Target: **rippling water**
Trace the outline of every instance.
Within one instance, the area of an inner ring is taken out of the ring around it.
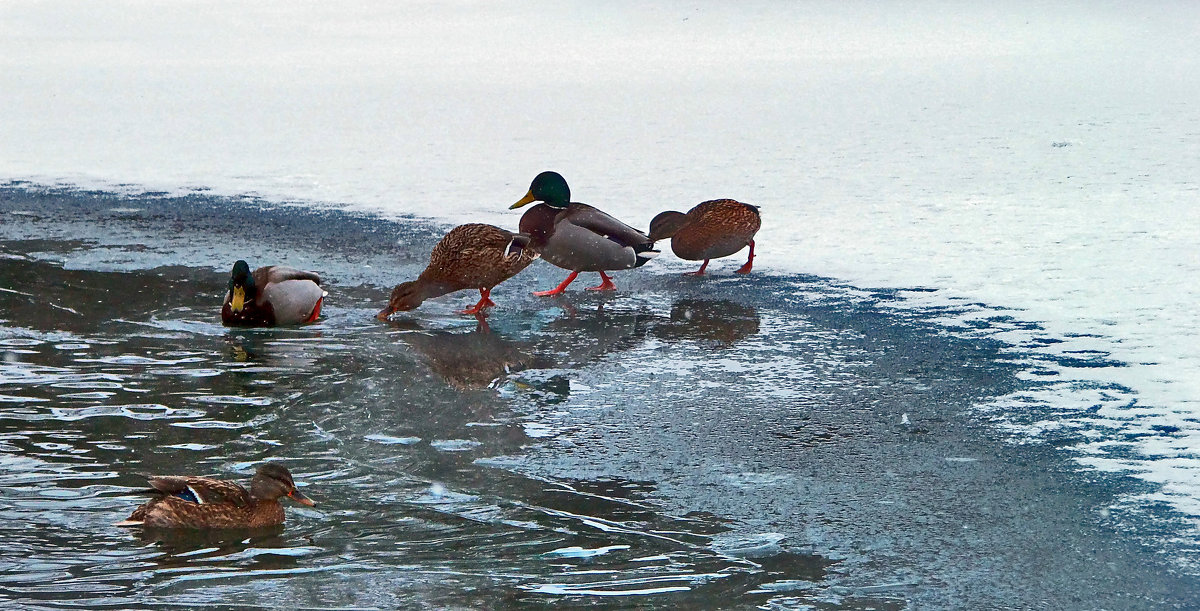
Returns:
[[[619,293],[538,300],[527,292],[556,280],[559,272],[542,263],[496,291],[498,306],[485,321],[454,315],[470,295],[438,299],[387,325],[374,320],[390,284],[417,273],[440,229],[422,224],[205,197],[120,196],[11,187],[3,192],[0,263],[0,599],[32,607],[145,607],[216,604],[286,607],[495,607],[519,605],[812,608],[1017,607],[1188,608],[1198,603],[1184,524],[1163,507],[1116,507],[1115,499],[1151,489],[1141,481],[1081,471],[1057,449],[1104,431],[1059,432],[1046,444],[1014,445],[997,425],[1044,418],[1005,399],[1037,391],[1046,367],[1031,351],[990,339],[1008,328],[1042,345],[1060,341],[1005,313],[974,303],[922,308],[920,290],[863,290],[811,276],[732,276],[726,268],[701,281],[649,268],[618,275]],[[138,531],[113,527],[138,504],[145,473],[197,473],[243,480],[265,459],[285,461],[317,508],[289,506],[286,527],[266,532],[207,534]],[[217,310],[231,253],[319,268],[329,280],[330,297],[321,323],[298,329],[234,331],[219,326]],[[289,240],[246,235],[245,227],[259,221],[289,227]],[[1104,359],[1075,354],[1071,363],[1105,367]],[[946,318],[964,320],[961,331],[947,329]]]
[[[485,328],[428,329],[418,321],[385,326],[371,322],[372,304],[340,302],[320,325],[297,330],[226,332],[203,301],[207,286],[220,286],[218,274],[179,271],[148,274],[64,273],[52,265],[11,258],[4,263],[6,285],[5,312],[23,316],[3,327],[2,498],[6,531],[4,593],[16,599],[79,605],[204,601],[282,605],[301,600],[348,606],[420,603],[477,606],[547,596],[679,593],[679,597],[743,594],[767,581],[759,563],[714,548],[712,534],[724,530],[716,520],[658,514],[640,499],[639,484],[616,480],[548,481],[518,477],[472,462],[483,456],[519,454],[531,440],[524,428],[539,406],[557,404],[569,396],[568,385],[504,373],[522,368],[531,349]],[[245,479],[266,457],[285,461],[320,504],[317,510],[289,506],[286,531],[216,535],[137,534],[110,526],[136,506],[141,473],[201,472]],[[564,367],[621,350],[636,337],[575,351],[569,338],[553,334],[545,347]],[[112,294],[112,310],[88,302],[98,293]],[[43,306],[68,303],[87,312],[82,316]],[[502,393],[522,397],[528,412],[516,411]],[[602,323],[584,322],[569,331],[581,334]],[[809,575],[820,575],[822,562],[813,557]],[[335,571],[337,580],[300,576]],[[553,326],[556,321],[532,319],[526,324]]]

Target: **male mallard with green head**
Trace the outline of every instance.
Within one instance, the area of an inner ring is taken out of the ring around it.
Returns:
[[[233,327],[264,327],[294,325],[313,322],[319,317],[323,299],[327,294],[320,286],[320,277],[316,273],[283,266],[272,266],[260,267],[252,273],[246,261],[240,260],[234,264],[221,312],[223,325]]]
[[[527,267],[538,255],[529,248],[530,239],[528,235],[518,234],[485,224],[466,224],[454,228],[436,244],[432,251],[429,264],[416,280],[403,283],[394,288],[387,307],[376,316],[384,321],[394,312],[412,310],[428,299],[465,289],[478,289],[481,297],[476,305],[459,313],[476,314],[496,304],[490,300],[490,290]]]
[[[761,224],[758,208],[732,199],[720,199],[702,202],[685,214],[677,211],[667,211],[659,214],[650,222],[650,238],[655,241],[670,238],[673,252],[683,260],[703,260],[700,269],[688,275],[703,275],[710,259],[730,256],[749,245],[748,261],[735,273],[746,274],[751,271],[754,257],[754,238]]]
[[[260,465],[251,481],[249,490],[234,482],[203,477],[183,476],[153,476],[148,479],[151,489],[146,491],[157,496],[136,509],[130,517],[115,525],[122,526],[142,526],[154,528],[222,529],[229,528],[257,528],[275,526],[284,523],[284,510],[278,499],[286,497],[310,507],[316,504],[297,489],[289,471],[279,463],[265,463]]]
[[[582,270],[600,272],[602,283],[587,290],[616,290],[606,271],[636,268],[643,265],[658,254],[648,236],[592,206],[570,201],[570,190],[564,178],[556,172],[546,171],[536,176],[525,196],[509,207],[514,210],[532,202],[542,202],[525,212],[520,221],[519,228],[521,232],[529,235],[531,247],[547,261],[571,272],[563,282],[552,290],[535,292],[537,296],[560,295]]]

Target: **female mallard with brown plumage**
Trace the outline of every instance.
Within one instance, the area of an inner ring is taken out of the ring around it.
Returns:
[[[412,310],[428,299],[465,289],[478,289],[481,297],[476,305],[459,313],[476,314],[496,304],[490,300],[490,289],[525,269],[538,255],[528,247],[530,236],[513,233],[488,224],[464,224],[453,229],[439,241],[432,251],[429,264],[416,280],[397,285],[391,295],[388,306],[376,316],[383,321],[394,312]]]
[[[533,202],[541,202],[523,215],[518,229],[531,237],[530,246],[547,261],[557,266],[571,271],[567,278],[554,289],[533,293],[538,296],[560,295],[582,270],[600,272],[602,283],[587,290],[616,290],[606,271],[635,268],[644,264],[658,254],[648,236],[590,205],[570,201],[570,190],[564,178],[559,173],[547,171],[535,177],[526,195],[509,208],[516,209]]]
[[[293,325],[314,322],[319,317],[323,298],[327,294],[320,286],[320,277],[315,272],[303,271],[282,265],[261,267],[251,273],[247,261],[239,260],[234,264],[221,312],[224,326],[247,327],[263,327]]]
[[[667,211],[656,216],[650,223],[650,238],[655,241],[670,238],[672,251],[683,260],[703,260],[700,269],[688,275],[703,275],[710,259],[733,255],[748,245],[750,249],[747,262],[735,272],[744,275],[751,271],[754,257],[754,238],[761,224],[758,208],[732,199],[720,199],[702,202],[687,212]]]
[[[120,526],[141,526],[157,528],[221,529],[228,528],[257,528],[275,526],[284,523],[284,511],[278,499],[286,496],[297,502],[310,507],[316,504],[297,489],[288,469],[276,463],[265,463],[260,465],[251,481],[249,490],[234,482],[203,477],[183,476],[152,476],[148,480],[155,498],[138,507],[129,518],[116,524]]]

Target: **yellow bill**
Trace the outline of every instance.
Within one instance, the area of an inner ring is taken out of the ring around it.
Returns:
[[[244,306],[245,296],[245,289],[239,286],[234,288],[231,301],[231,309],[235,312],[241,312]]]
[[[533,194],[531,189],[525,196],[515,203],[510,206],[510,209],[515,209],[523,206],[532,202],[537,201]]]

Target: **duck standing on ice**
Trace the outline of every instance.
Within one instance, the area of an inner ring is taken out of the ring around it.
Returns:
[[[560,295],[582,271],[600,272],[602,283],[587,290],[617,290],[606,271],[629,269],[639,267],[658,255],[649,236],[590,205],[570,201],[570,190],[564,178],[556,172],[548,171],[535,176],[526,195],[509,208],[515,209],[534,202],[540,202],[523,215],[519,224],[519,231],[530,236],[530,246],[547,261],[571,272],[563,282],[554,289],[532,293],[538,296]]]

